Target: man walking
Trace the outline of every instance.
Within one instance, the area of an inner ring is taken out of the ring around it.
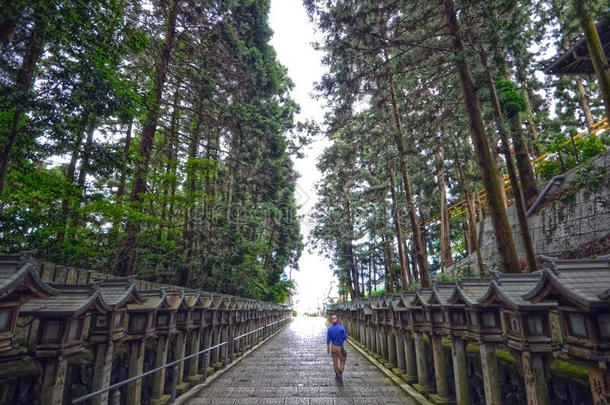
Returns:
[[[332,317],[332,326],[329,327],[327,331],[327,351],[332,357],[334,371],[336,375],[335,380],[341,384],[343,384],[342,376],[345,366],[346,358],[346,354],[343,344],[347,337],[346,331],[344,327],[338,324],[338,319],[334,314]]]

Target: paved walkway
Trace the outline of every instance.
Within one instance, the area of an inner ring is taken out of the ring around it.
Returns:
[[[319,405],[393,404],[416,405],[413,400],[359,353],[346,344],[348,355],[343,387],[335,383],[331,357],[326,353],[325,322],[323,318],[306,318],[298,317],[293,323],[201,391],[187,403],[191,405],[225,404],[234,405],[248,404],[275,405]]]

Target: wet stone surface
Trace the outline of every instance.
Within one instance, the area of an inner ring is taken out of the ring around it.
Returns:
[[[346,344],[348,354],[343,387],[335,383],[332,365],[332,360],[326,352],[326,326],[323,318],[296,318],[290,326],[281,332],[192,398],[187,404],[192,405],[223,404],[236,405],[242,404],[321,405],[394,404],[415,405],[413,400],[351,346]]]

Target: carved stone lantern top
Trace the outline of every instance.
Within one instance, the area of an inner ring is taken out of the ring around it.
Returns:
[[[147,300],[138,290],[133,278],[121,278],[119,279],[108,279],[95,283],[105,303],[115,309],[119,309],[129,304],[140,304]]]
[[[171,306],[167,299],[166,293],[164,289],[158,289],[156,290],[152,290],[140,292],[140,295],[146,299],[144,302],[135,304],[128,304],[128,312],[135,311],[152,312],[161,309],[166,308],[170,308]]]
[[[476,307],[480,306],[479,300],[489,291],[490,280],[484,279],[464,279],[456,281],[456,286],[451,295],[447,300],[448,304],[463,304],[470,307]]]
[[[559,300],[569,302],[585,311],[608,307],[607,297],[610,293],[610,257],[606,256],[594,259],[576,260],[562,260],[550,258],[546,258],[541,276],[534,288],[524,294],[523,298],[536,303],[540,302],[550,295],[556,296]]]
[[[40,279],[36,269],[34,259],[28,256],[6,255],[0,255],[0,302],[12,301],[14,297],[20,299],[28,297],[49,298],[57,293],[57,291]]]
[[[35,297],[41,299],[47,299],[59,293],[39,278],[33,259],[27,256],[4,255],[0,257],[0,352],[4,355],[11,356],[18,355],[26,350],[13,346],[13,338],[17,325],[17,320],[21,304],[28,299]]]
[[[50,317],[67,318],[80,316],[88,312],[96,312],[104,314],[111,311],[112,307],[106,304],[102,297],[98,288],[94,285],[52,285],[58,294],[47,299],[43,298],[33,298],[21,307],[21,315],[34,315],[38,317]]]
[[[510,307],[515,310],[527,311],[530,310],[542,310],[554,308],[556,304],[555,302],[539,303],[533,303],[525,299],[524,296],[531,291],[539,283],[541,276],[541,271],[529,274],[499,274],[495,275],[491,282],[487,291],[478,301],[482,305],[487,306],[495,303]]]
[[[561,260],[548,258],[543,267],[542,275],[537,284],[523,298],[535,303],[558,302],[559,318],[565,337],[563,355],[574,358],[610,362],[610,307],[605,299],[610,279],[610,261],[608,257],[601,257],[596,259],[576,260]],[[552,328],[553,335],[559,335],[562,331],[556,331]]]

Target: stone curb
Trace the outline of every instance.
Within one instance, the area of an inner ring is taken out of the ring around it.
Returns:
[[[240,362],[250,354],[282,331],[291,324],[291,321],[281,328],[275,333],[264,340],[243,354],[238,358],[233,360],[233,362],[224,368],[217,371],[211,376],[208,377],[205,382],[194,386],[177,398],[173,403],[175,405],[180,405],[184,404],[191,399],[203,389],[208,386],[227,371]]]
[[[349,339],[346,341],[355,349],[378,368],[397,385],[407,393],[410,397],[416,401],[421,405],[433,405],[433,403],[428,400],[420,393],[412,387],[406,383],[399,377],[380,363],[374,358],[367,353],[362,349],[355,343],[354,343]]]

